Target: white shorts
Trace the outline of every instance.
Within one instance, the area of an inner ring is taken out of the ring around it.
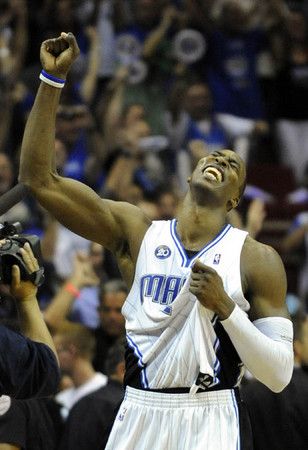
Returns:
[[[241,446],[240,433],[239,407],[234,390],[224,390],[199,393],[190,398],[188,393],[170,394],[141,390],[127,387],[125,397],[120,407],[107,444],[106,450],[224,450],[237,450],[250,447]]]

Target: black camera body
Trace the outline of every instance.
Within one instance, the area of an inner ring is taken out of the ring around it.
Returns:
[[[13,264],[19,266],[22,281],[30,281],[39,287],[44,281],[44,269],[42,266],[42,259],[39,236],[28,234],[21,234],[22,228],[21,224],[18,222],[11,224],[5,221],[4,224],[0,224],[0,240],[5,239],[5,243],[0,247],[0,282],[4,284],[11,284],[11,273]],[[37,271],[30,273],[26,265],[23,260],[20,250],[27,241],[29,243],[40,267]]]

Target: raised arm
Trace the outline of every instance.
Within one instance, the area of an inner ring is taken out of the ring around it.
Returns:
[[[143,50],[143,57],[147,59],[152,57],[157,51],[163,40],[166,36],[169,29],[173,22],[179,15],[179,14],[174,6],[171,5],[166,7],[163,11],[160,23],[150,34],[144,43]]]
[[[88,58],[87,71],[82,81],[81,86],[81,95],[86,104],[90,104],[93,100],[93,96],[95,95],[98,77],[99,51],[99,44],[97,32],[95,26],[89,26],[85,29],[90,42]]]
[[[308,229],[308,222],[297,227],[286,235],[282,240],[280,246],[281,251],[284,252],[290,252],[299,247],[303,242],[307,233]]]
[[[89,187],[72,179],[60,177],[56,172],[53,161],[55,132],[55,118],[61,91],[62,80],[66,79],[70,68],[79,53],[79,49],[73,33],[61,33],[60,37],[44,41],[41,46],[41,60],[43,69],[46,74],[40,86],[26,126],[22,145],[19,180],[29,186],[31,191],[41,204],[65,226],[80,235],[90,240],[100,243],[115,253],[121,266],[128,274],[123,274],[129,279],[133,270],[133,266],[136,260],[142,238],[147,229],[149,224],[140,210],[132,205],[128,204],[103,200]],[[56,85],[50,85],[50,78],[56,81]]]
[[[72,274],[62,285],[60,289],[44,311],[44,319],[54,334],[61,332],[80,328],[81,324],[74,323],[68,320],[67,316],[76,298],[78,297],[80,289],[86,286],[94,286],[99,284],[99,279],[94,270],[88,254],[77,252],[74,259],[74,269]]]
[[[106,113],[104,114],[103,125],[104,135],[107,148],[109,152],[113,150],[118,146],[117,135],[118,134],[122,124],[122,118],[124,107],[124,97],[126,85],[128,74],[128,69],[124,64],[118,70],[109,86],[110,91],[112,91],[111,97],[106,108]]]

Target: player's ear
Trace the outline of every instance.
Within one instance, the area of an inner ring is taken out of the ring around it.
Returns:
[[[190,183],[191,181],[191,177],[190,175],[187,179],[187,182]]]

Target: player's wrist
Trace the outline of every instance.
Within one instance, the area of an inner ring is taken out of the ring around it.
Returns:
[[[64,86],[66,82],[66,76],[62,75],[58,75],[56,76],[47,71],[43,69],[42,70],[39,76],[40,80],[47,84],[56,88],[62,89]]]
[[[220,305],[219,311],[217,311],[217,314],[220,320],[222,321],[228,319],[232,313],[235,307],[235,303],[228,297],[228,301]]]

